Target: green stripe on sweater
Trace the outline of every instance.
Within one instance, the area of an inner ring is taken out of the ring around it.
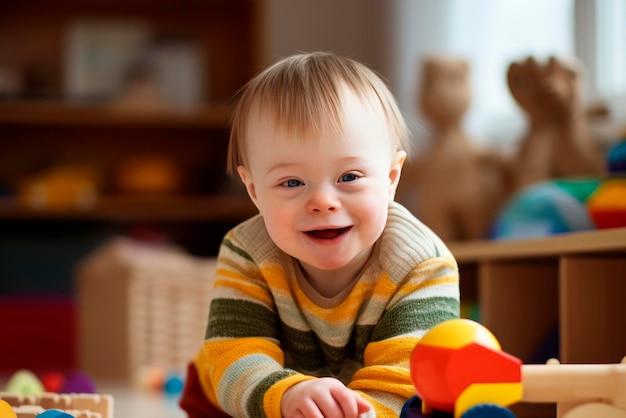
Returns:
[[[459,317],[459,301],[451,297],[430,297],[432,298],[406,300],[399,303],[392,309],[385,314],[372,333],[371,341],[380,341],[417,330],[426,330],[437,324],[446,320]]]
[[[273,373],[266,377],[262,382],[257,385],[250,395],[247,405],[247,412],[249,417],[255,417],[262,418],[266,416],[263,405],[264,396],[271,386],[280,381],[296,373],[296,371],[285,369]]]
[[[216,337],[243,338],[242,337],[256,336],[274,338],[278,338],[278,332],[279,328],[277,315],[273,312],[260,304],[242,300],[220,299],[214,299],[211,303],[209,321],[205,336],[206,339]]]
[[[352,358],[362,363],[364,350],[370,338],[373,325],[355,327],[348,343],[344,346],[337,347],[327,344],[311,331],[303,331],[288,327],[283,324],[284,333],[289,345],[288,350],[290,351],[292,359],[299,369],[313,371],[326,367],[330,372],[335,374],[339,373],[347,359]]]
[[[230,239],[226,238],[224,238],[222,242],[222,245],[230,249],[242,257],[250,261],[254,261],[250,255],[245,251],[241,248],[235,245]]]

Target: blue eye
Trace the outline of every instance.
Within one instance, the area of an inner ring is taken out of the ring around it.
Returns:
[[[290,179],[282,183],[283,186],[291,188],[296,187],[303,185],[303,184],[300,180],[294,179]]]
[[[350,182],[354,181],[358,179],[358,177],[356,174],[352,173],[347,173],[341,176],[341,182]]]

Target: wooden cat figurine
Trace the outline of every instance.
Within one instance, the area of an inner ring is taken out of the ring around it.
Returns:
[[[432,137],[427,151],[406,163],[398,191],[398,200],[406,206],[445,241],[454,241],[483,238],[487,236],[496,212],[503,200],[507,181],[507,166],[502,156],[479,148],[463,131],[462,119],[470,104],[471,94],[469,75],[469,64],[463,59],[441,56],[428,56],[423,61],[422,81],[419,97],[421,111],[431,124]]]
[[[523,61],[510,63],[507,73],[508,85],[513,97],[528,117],[528,130],[520,142],[520,146],[513,166],[513,192],[539,181],[561,177],[600,174],[604,172],[604,163],[600,153],[588,130],[585,107],[581,98],[582,86],[582,65],[574,59],[568,61],[552,57],[545,63],[539,63],[531,56]]]

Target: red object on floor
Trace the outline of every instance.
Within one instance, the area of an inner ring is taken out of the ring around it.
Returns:
[[[77,368],[76,327],[76,312],[74,300],[70,297],[56,296],[26,296],[0,295],[0,373],[12,373],[19,369],[27,369],[37,373],[48,371],[63,371]]]

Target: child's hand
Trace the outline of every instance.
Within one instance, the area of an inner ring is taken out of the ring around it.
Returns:
[[[285,418],[357,418],[361,414],[370,410],[371,406],[355,392],[349,389],[338,380],[326,377],[299,383],[287,390],[283,395],[281,403],[281,415]]]

